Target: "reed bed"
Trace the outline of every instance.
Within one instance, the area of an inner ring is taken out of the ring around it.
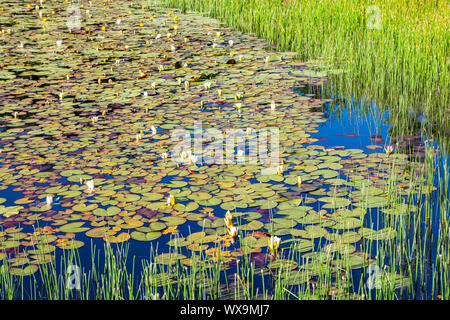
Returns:
[[[298,53],[300,59],[307,61],[315,60],[325,63],[333,92],[350,99],[354,97],[367,102],[374,101],[379,105],[389,107],[395,117],[390,120],[405,129],[410,129],[418,126],[429,135],[438,130],[441,136],[448,136],[449,124],[448,108],[449,66],[449,18],[447,1],[439,0],[412,1],[408,0],[387,1],[347,0],[324,0],[320,1],[304,0],[162,0],[164,6],[180,8],[183,13],[189,10],[201,12],[225,22],[229,26],[245,32],[250,32],[269,41],[282,51],[292,51]]]

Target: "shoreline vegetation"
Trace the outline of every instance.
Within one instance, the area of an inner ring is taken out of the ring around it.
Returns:
[[[420,130],[423,135],[435,138],[444,150],[448,150],[450,127],[448,91],[450,81],[449,76],[449,26],[448,2],[440,0],[408,1],[325,0],[321,1],[301,0],[162,0],[162,4],[167,7],[180,8],[182,13],[190,10],[206,14],[223,22],[228,26],[247,33],[253,33],[276,46],[278,50],[296,52],[301,60],[307,61],[318,59],[327,64],[331,90],[335,97],[338,94],[350,101],[354,98],[367,102],[375,101],[379,105],[390,109],[390,121],[398,128],[397,132],[405,134]]]

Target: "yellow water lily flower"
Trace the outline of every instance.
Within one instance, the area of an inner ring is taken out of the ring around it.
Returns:
[[[303,181],[301,176],[298,176],[297,179],[298,187],[300,187]]]
[[[226,213],[224,220],[226,225],[228,229],[232,227],[233,227],[233,216],[230,212],[229,209]]]
[[[282,175],[283,175],[284,169],[283,165],[279,165],[277,168],[277,174]]]
[[[176,204],[176,200],[174,196],[173,195],[169,195],[169,197],[167,199],[167,206],[171,206],[172,207]]]

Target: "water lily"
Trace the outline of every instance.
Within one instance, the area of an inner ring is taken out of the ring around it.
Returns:
[[[384,148],[385,152],[387,156],[391,155],[392,154],[394,150],[394,146],[393,145],[389,145],[385,147]]]
[[[265,61],[266,64],[270,63],[270,57],[268,56],[266,56],[264,61]]]
[[[209,81],[208,81],[204,83],[204,87],[206,90],[210,90],[211,86],[211,82]]]
[[[241,157],[245,155],[245,151],[242,149],[238,149],[237,154],[237,155]]]
[[[269,254],[273,254],[271,255],[276,256],[279,254],[278,250],[281,243],[281,238],[280,238],[276,236],[271,236],[268,240],[268,244]]]
[[[273,100],[271,100],[271,110],[274,111],[275,111],[276,107],[275,101]]]
[[[121,19],[117,19],[116,22],[117,25],[120,25],[121,23]]]
[[[165,160],[168,158],[168,153],[167,152],[163,152],[161,155],[162,159]]]
[[[51,207],[53,203],[53,196],[51,195],[47,195],[46,198],[46,203],[48,207]]]
[[[252,128],[248,127],[246,129],[246,135],[249,136],[250,136],[252,132]]]
[[[189,155],[189,160],[191,165],[195,165],[198,160],[198,157],[194,155],[190,154],[192,155]]]
[[[60,93],[59,94],[59,100],[63,100],[63,97],[64,93],[62,92]]]
[[[151,87],[154,91],[156,88],[156,82],[152,82],[151,85]]]
[[[215,44],[214,42],[212,45],[212,48],[216,48],[217,46],[216,42]]]
[[[229,209],[226,213],[224,220],[227,227],[227,228],[231,228],[233,225],[233,216],[230,212]]]
[[[97,116],[93,116],[92,119],[92,123],[94,124],[98,121],[99,117]]]
[[[301,176],[298,176],[297,179],[298,187],[300,187],[303,181]]]
[[[221,35],[221,32],[219,31],[217,33],[216,31],[216,36],[218,39]]]
[[[146,91],[145,90],[143,94],[145,98],[146,97],[148,96],[148,92]]]
[[[239,57],[238,57],[240,62],[244,61],[243,60],[243,55],[239,55]]]
[[[176,48],[173,44],[172,46],[171,44],[170,49],[172,52],[176,51]]]
[[[188,42],[188,38],[186,36],[183,40],[184,43],[187,43]]]
[[[282,175],[283,175],[284,169],[283,165],[279,165],[278,167],[277,165],[277,174]]]
[[[160,65],[158,68],[159,72],[162,72],[164,69],[164,65]]]
[[[142,137],[142,135],[140,134],[136,134],[136,142],[139,143],[141,141]]]
[[[18,112],[14,112],[13,115],[14,119],[17,119],[18,117]]]
[[[86,182],[87,188],[89,192],[92,192],[93,191],[95,187],[94,180],[90,180]]]
[[[228,233],[231,238],[231,242],[234,243],[236,240],[238,236],[238,230],[235,226],[231,226],[228,230]]]
[[[184,83],[184,86],[187,91],[189,88],[189,82],[187,79]]]
[[[234,42],[233,40],[229,40],[228,43],[230,47],[233,46]]]
[[[176,204],[176,200],[174,196],[173,195],[169,195],[169,197],[167,199],[167,206],[171,206],[172,207]]]
[[[242,106],[242,103],[236,103],[235,106],[238,110],[240,110]]]
[[[155,39],[157,39],[161,38],[161,34],[157,34],[155,37]]]
[[[181,78],[177,78],[177,82],[179,86],[180,84],[181,86],[182,82]]]
[[[155,126],[152,125],[151,128],[152,133],[154,136],[157,132],[157,128],[156,130]]]
[[[221,97],[222,95],[222,90],[220,89],[218,89],[218,96]]]

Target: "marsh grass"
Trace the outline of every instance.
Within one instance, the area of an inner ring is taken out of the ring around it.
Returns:
[[[301,60],[314,62],[327,72],[330,82],[329,90],[349,100],[353,98],[363,101],[375,101],[377,105],[389,108],[392,112],[391,121],[404,131],[413,130],[418,127],[429,135],[440,135],[439,140],[448,135],[449,125],[448,105],[449,67],[448,53],[449,47],[449,21],[447,1],[439,0],[412,1],[406,0],[389,1],[343,0],[329,0],[321,1],[299,0],[160,0],[163,6],[178,8],[183,12],[191,10],[204,13],[226,23],[230,27],[249,33],[254,33],[258,36],[277,46],[277,50],[296,52]]]

